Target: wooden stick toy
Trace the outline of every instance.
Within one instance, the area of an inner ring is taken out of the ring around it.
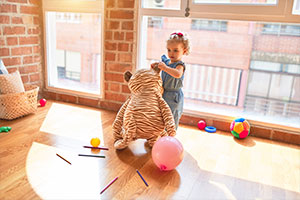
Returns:
[[[58,154],[56,152],[56,155],[71,165],[72,165],[71,162],[70,162]]]
[[[145,184],[148,188],[148,185],[144,178],[143,177],[137,169],[136,170],[136,171]]]
[[[100,193],[101,194],[112,184],[119,178],[117,177],[111,181]]]
[[[105,156],[99,155],[90,155],[82,154],[78,154],[78,156],[83,156],[90,157],[94,157],[105,158]]]
[[[100,147],[86,146],[82,146],[85,148],[97,149],[106,150],[110,150],[108,148],[104,147]]]

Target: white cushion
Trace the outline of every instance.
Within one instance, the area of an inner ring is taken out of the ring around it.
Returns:
[[[4,94],[15,93],[25,92],[24,86],[20,75],[19,71],[17,71],[10,74],[0,74],[0,94]]]
[[[0,59],[0,74],[8,74],[8,72],[5,66],[4,65],[3,61]]]

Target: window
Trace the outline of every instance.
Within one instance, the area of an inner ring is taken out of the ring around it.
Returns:
[[[170,34],[176,30],[187,32],[191,40],[191,54],[183,58],[186,65],[184,84],[183,88],[185,97],[184,104],[184,112],[203,112],[233,116],[242,116],[249,119],[274,123],[300,128],[300,49],[300,37],[298,30],[300,19],[282,10],[272,10],[276,3],[278,8],[291,2],[285,1],[259,1],[259,4],[251,5],[251,1],[223,1],[220,5],[212,1],[208,2],[200,1],[180,1],[183,6],[178,12],[166,7],[154,9],[141,8],[140,17],[141,25],[140,29],[138,66],[147,68],[152,62],[160,60],[161,55],[166,54],[166,40]],[[230,7],[237,2],[242,9],[250,8],[248,14],[255,12],[260,16],[262,11],[267,11],[266,15],[252,19],[255,15],[249,16],[235,12]],[[159,18],[163,26],[153,26],[152,18]],[[189,3],[190,7],[190,16],[186,17],[186,7]],[[215,10],[209,11],[210,6],[214,6]],[[202,15],[201,8],[205,9],[206,13]],[[224,14],[225,10],[231,13]],[[274,16],[268,17],[272,12]],[[267,18],[271,22],[265,22]],[[299,23],[291,23],[295,21]]]
[[[74,1],[66,0],[59,1],[53,0],[43,0],[43,11],[45,15],[45,29],[46,49],[47,83],[46,87],[51,90],[64,90],[67,92],[78,93],[97,96],[101,95],[101,84],[100,80],[101,74],[101,60],[102,54],[101,50],[102,38],[102,27],[103,21],[102,17],[103,1],[98,0],[92,1],[82,1],[75,3]],[[63,8],[69,8],[66,10]]]
[[[262,33],[265,34],[285,35],[294,36],[300,36],[300,25],[296,25],[280,24],[264,24],[262,29]]]
[[[278,0],[271,0],[261,1],[245,0],[193,0],[193,3],[198,4],[204,3],[217,4],[252,4],[269,5],[276,5],[277,1]]]
[[[165,8],[169,9],[178,10],[180,9],[180,0],[145,0],[143,1],[142,2],[142,7],[146,8],[167,9]]]
[[[158,28],[162,28],[163,24],[163,22],[162,17],[156,17],[152,16],[154,17],[148,17],[148,27]]]
[[[200,30],[217,31],[221,31],[226,32],[227,30],[227,22],[225,21],[207,20],[192,19],[191,23],[191,29],[194,30]]]
[[[294,0],[294,2],[292,14],[295,15],[300,15],[300,0]]]

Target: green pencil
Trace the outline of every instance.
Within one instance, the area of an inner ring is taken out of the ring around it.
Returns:
[[[78,156],[83,156],[90,157],[94,157],[105,158],[105,156],[99,155],[90,155],[82,154],[78,154]]]

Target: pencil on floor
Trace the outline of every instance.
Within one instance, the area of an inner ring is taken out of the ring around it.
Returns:
[[[58,154],[56,152],[56,155],[71,165],[71,162],[70,162]]]
[[[112,184],[119,178],[117,177],[111,181],[100,193],[101,194]]]
[[[92,157],[106,158],[104,157],[106,156],[98,155],[90,155],[82,154],[78,154],[78,156]]]
[[[104,150],[110,150],[108,148],[104,147],[98,147],[86,146],[82,146],[85,148],[97,149]]]
[[[143,177],[137,169],[136,171],[143,181],[148,188],[148,185],[144,178]]]

